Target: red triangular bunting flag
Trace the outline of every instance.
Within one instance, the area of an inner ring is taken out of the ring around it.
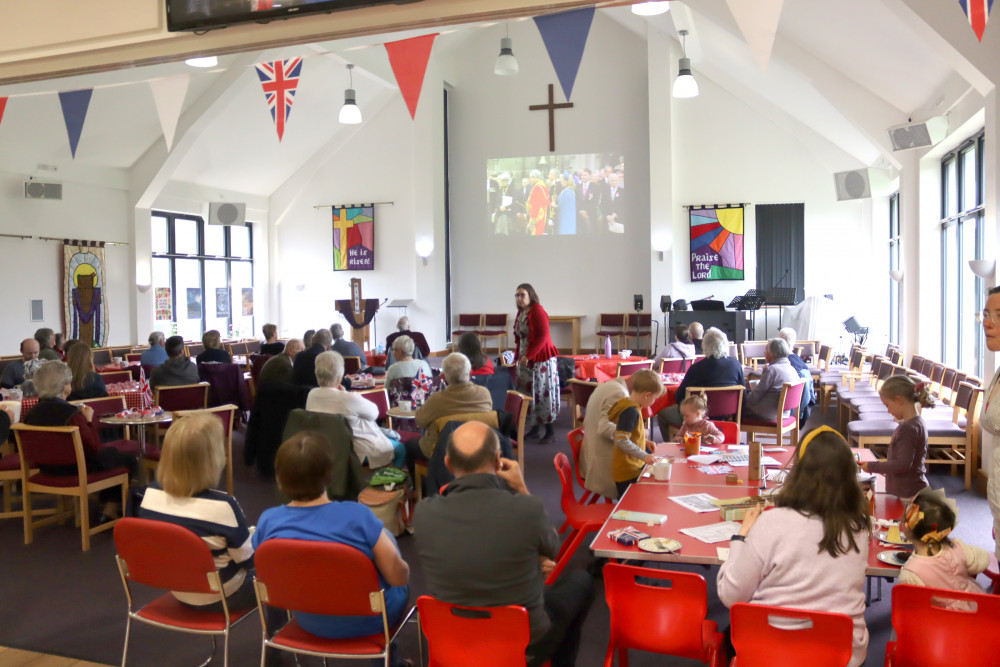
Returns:
[[[0,122],[2,122],[2,120],[5,108],[7,101],[8,97],[0,97]]]
[[[411,115],[414,119],[427,65],[434,40],[437,33],[384,44],[398,85]]]

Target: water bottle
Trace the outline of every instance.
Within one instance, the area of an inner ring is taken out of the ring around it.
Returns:
[[[612,356],[612,344],[610,335],[606,336],[605,347],[605,358],[609,360]]]
[[[384,344],[380,343],[377,347],[375,352],[379,355],[381,355],[385,353],[385,349]]]

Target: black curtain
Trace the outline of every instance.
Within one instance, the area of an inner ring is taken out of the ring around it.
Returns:
[[[773,287],[796,288],[795,304],[804,299],[804,204],[797,204],[755,205],[757,256],[757,288],[766,292]]]

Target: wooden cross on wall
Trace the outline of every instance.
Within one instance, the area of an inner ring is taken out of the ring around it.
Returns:
[[[575,105],[569,102],[556,104],[554,102],[554,85],[550,83],[548,86],[548,104],[530,105],[528,110],[547,110],[549,119],[549,151],[554,153],[555,149],[554,118],[554,112],[556,109],[571,108]]]

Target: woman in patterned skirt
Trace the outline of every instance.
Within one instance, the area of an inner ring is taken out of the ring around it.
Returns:
[[[556,357],[558,353],[550,338],[548,315],[539,302],[537,294],[530,284],[522,283],[516,289],[515,297],[518,310],[514,325],[515,342],[518,360],[517,373],[517,389],[533,398],[532,410],[528,421],[533,425],[526,437],[537,437],[539,425],[544,424],[545,431],[540,443],[546,444],[552,442],[554,436],[552,424],[558,415],[561,400]]]

